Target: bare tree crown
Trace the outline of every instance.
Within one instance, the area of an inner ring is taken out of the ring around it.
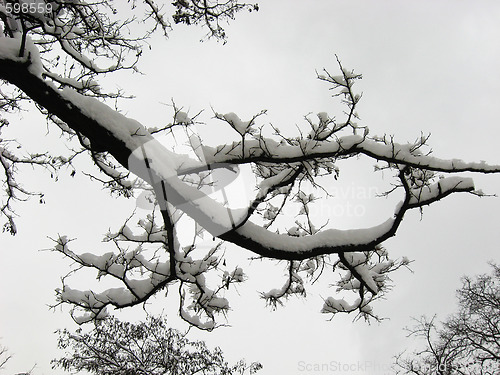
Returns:
[[[458,311],[439,324],[434,317],[430,319],[423,317],[417,320],[415,326],[407,329],[410,336],[422,338],[425,343],[423,348],[410,353],[406,356],[402,353],[396,356],[395,369],[398,374],[408,374],[423,375],[433,373],[441,375],[456,374],[479,375],[490,375],[497,374],[500,370],[500,268],[497,264],[491,263],[492,270],[491,274],[484,274],[473,277],[467,276],[462,277],[462,287],[457,291],[458,301]]]

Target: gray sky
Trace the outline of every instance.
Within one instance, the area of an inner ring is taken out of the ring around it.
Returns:
[[[198,43],[202,32],[195,28],[178,28],[166,42],[158,41],[145,56],[142,67],[147,76],[120,78],[119,85],[138,97],[127,106],[127,114],[150,126],[169,122],[171,113],[164,104],[172,99],[193,113],[206,108],[205,119],[212,117],[211,106],[218,112],[235,112],[244,120],[263,109],[269,113],[262,121],[292,132],[306,114],[324,111],[340,117],[342,108],[331,97],[326,84],[315,79],[316,71],[325,68],[337,74],[336,53],[346,67],[363,74],[364,78],[355,86],[364,94],[358,109],[362,125],[368,125],[372,134],[394,134],[400,142],[415,140],[421,133],[433,133],[430,142],[436,156],[500,164],[498,148],[500,108],[500,44],[500,4],[496,1],[403,1],[263,0],[258,13],[242,14],[228,27],[229,41],[225,46],[212,41]],[[348,373],[339,371],[309,372],[303,370],[306,365],[340,362],[349,364],[368,363],[379,368],[350,373],[382,375],[394,356],[407,342],[402,328],[410,323],[410,317],[436,313],[442,319],[455,308],[454,290],[459,286],[459,277],[488,271],[487,260],[498,260],[499,227],[498,222],[499,198],[479,198],[468,195],[456,195],[425,209],[422,221],[418,212],[408,213],[397,236],[384,244],[395,259],[404,255],[414,260],[412,272],[401,270],[393,275],[395,287],[385,300],[373,305],[379,314],[390,319],[380,323],[351,322],[353,317],[339,316],[330,321],[320,314],[322,299],[334,291],[313,289],[306,300],[293,300],[272,314],[256,293],[280,286],[280,268],[252,263],[248,285],[239,287],[240,297],[230,301],[234,310],[229,316],[230,328],[221,328],[209,334],[192,330],[192,338],[204,338],[209,345],[220,345],[231,362],[245,356],[248,360],[260,360],[265,366],[261,374]],[[35,375],[52,373],[48,361],[55,356],[53,330],[70,323],[65,312],[48,313],[46,305],[53,302],[54,291],[68,265],[59,255],[36,250],[51,246],[47,237],[65,233],[79,238],[78,247],[86,252],[99,245],[100,235],[128,214],[133,204],[106,199],[99,186],[66,176],[57,184],[45,177],[39,178],[47,194],[45,206],[30,202],[20,206],[19,234],[13,238],[2,234],[2,255],[0,329],[1,342],[15,354],[7,373],[23,372],[36,363]],[[340,170],[346,180],[370,186],[370,168],[361,159],[362,169]],[[354,218],[354,225],[365,226],[380,211],[379,221],[385,219],[382,205],[366,200],[367,216]],[[476,186],[488,193],[500,194],[500,176],[476,176]],[[170,310],[171,299],[157,298],[150,308],[155,311]],[[37,125],[43,135],[46,128],[32,123],[36,117],[26,114],[23,125],[30,133]],[[247,264],[246,253],[230,248],[241,265]],[[123,313],[124,317],[135,319],[136,310]],[[35,135],[32,143],[45,142]],[[171,322],[180,326],[177,318],[172,317]]]

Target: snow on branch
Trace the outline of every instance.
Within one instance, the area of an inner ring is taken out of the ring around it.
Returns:
[[[206,146],[199,137],[192,134],[188,136],[194,155],[175,155],[152,138],[141,124],[113,113],[91,98],[79,98],[77,94],[65,89],[64,97],[99,123],[129,148],[136,147],[127,167],[152,186],[163,217],[172,217],[173,210],[181,210],[212,235],[247,249],[265,258],[288,260],[289,268],[287,280],[282,287],[261,294],[267,303],[275,307],[294,294],[305,296],[306,288],[301,273],[312,271],[308,260],[315,259],[326,263],[335,253],[339,261],[333,262],[347,272],[338,284],[338,291],[356,292],[357,297],[352,301],[330,297],[324,301],[323,313],[355,312],[364,317],[375,317],[370,304],[389,289],[389,273],[409,264],[406,257],[399,261],[391,260],[379,244],[395,234],[407,210],[422,207],[456,192],[472,192],[475,188],[470,178],[442,175],[461,171],[498,172],[500,167],[483,164],[441,160],[420,152],[428,140],[424,136],[412,144],[401,145],[386,137],[370,137],[366,128],[352,124],[353,111],[359,99],[352,92],[351,79],[360,78],[352,73],[343,73],[343,81],[333,77],[329,78],[345,90],[348,120],[339,125],[325,113],[318,114],[319,123],[307,118],[311,131],[306,138],[285,137],[274,127],[276,139],[264,137],[262,131],[255,131],[254,122],[263,112],[246,123],[233,113],[222,115],[216,113],[216,119],[225,121],[241,136],[240,141],[217,146]],[[323,189],[317,180],[321,176],[340,175],[335,161],[361,154],[375,158],[379,168],[393,170],[397,177],[391,194],[399,190],[404,199],[394,207],[394,214],[373,227],[344,230],[314,225],[309,208],[316,199],[313,195],[306,195],[301,191],[307,182],[315,188]],[[170,264],[176,264],[173,272],[161,275],[164,281],[149,280],[150,289],[129,302],[122,293],[120,302],[106,298],[119,295],[116,290],[89,296],[86,303],[96,318],[101,311],[95,307],[110,304],[121,307],[142,302],[145,296],[154,293],[158,286],[178,281],[181,300],[179,314],[187,322],[205,329],[213,329],[216,325],[216,315],[229,310],[229,302],[217,293],[224,289],[225,280],[216,289],[207,287],[205,273],[219,268],[218,257],[211,251],[198,262],[190,256],[180,256],[181,251],[176,239],[174,247],[163,246],[170,254]],[[247,207],[237,210],[227,207],[202,191],[208,175],[214,184],[213,171],[238,168],[245,164],[251,164],[257,181],[254,196],[249,198]],[[306,225],[299,224],[296,230],[272,230],[276,217],[284,214],[284,207],[293,201],[300,203],[302,208],[298,214],[307,217]],[[186,114],[175,109],[174,121],[187,130],[193,124]],[[124,225],[121,235],[129,241],[138,241]],[[265,225],[255,219],[263,210],[264,204],[266,213],[263,217],[270,221]],[[175,223],[171,220],[163,229],[167,233],[175,233]],[[96,264],[79,257],[78,264],[94,268]],[[195,185],[187,176],[194,174],[202,176]],[[62,294],[60,300],[75,304],[74,300]],[[149,235],[148,241],[143,237],[138,240],[153,243],[155,236]],[[142,262],[140,266],[151,272],[153,268]],[[280,196],[283,200],[280,206],[272,205]],[[229,282],[241,282],[240,277]],[[130,280],[124,283],[130,289]],[[380,161],[387,164],[380,168]],[[363,134],[357,135],[361,127]]]
[[[217,327],[217,316],[228,311],[230,305],[225,293],[230,284],[242,282],[244,273],[240,267],[229,269],[224,264],[221,241],[227,241],[262,258],[287,261],[287,278],[282,286],[261,294],[271,306],[276,306],[292,295],[306,296],[307,280],[328,279],[337,277],[328,270],[340,270],[344,273],[337,283],[337,293],[356,293],[353,301],[331,297],[325,298],[323,313],[358,312],[362,317],[375,316],[370,303],[384,294],[390,287],[389,274],[410,262],[404,258],[399,261],[391,259],[380,244],[396,234],[408,210],[418,209],[458,192],[478,194],[471,179],[459,176],[457,172],[499,173],[500,166],[436,158],[426,152],[428,137],[421,136],[414,142],[399,144],[390,136],[373,136],[365,125],[358,125],[357,107],[362,95],[354,93],[354,83],[362,77],[339,64],[341,75],[332,75],[326,71],[317,76],[329,85],[345,106],[344,118],[340,121],[326,112],[319,112],[316,117],[306,116],[296,135],[286,135],[276,127],[256,124],[266,112],[262,111],[244,121],[236,113],[215,114],[213,121],[232,131],[237,141],[212,145],[206,144],[196,132],[197,116],[190,116],[174,105],[173,123],[161,129],[149,129],[138,121],[125,116],[70,81],[59,81],[50,74],[43,74],[46,62],[38,47],[27,38],[13,36],[0,49],[0,77],[21,89],[25,94],[67,126],[66,131],[74,133],[104,176],[103,182],[131,197],[141,189],[151,194],[153,203],[148,216],[135,211],[119,230],[106,236],[104,241],[115,246],[112,252],[78,254],[69,248],[67,237],[56,238],[54,249],[75,262],[76,270],[91,269],[120,286],[102,291],[76,290],[68,286],[66,277],[58,295],[59,302],[73,305],[84,317],[76,318],[79,322],[104,317],[108,307],[122,308],[142,303],[161,290],[176,286],[180,297],[179,315],[189,323],[205,329]],[[312,213],[316,204],[328,204],[341,175],[340,162],[354,160],[361,155],[371,159],[378,170],[388,171],[392,177],[391,188],[381,195],[395,195],[398,199],[390,213],[370,227],[339,228],[331,217],[323,218]],[[181,153],[159,140],[160,133],[171,139],[183,133],[189,153]],[[70,45],[82,34],[76,25],[66,26],[53,23],[54,32],[68,32],[72,39],[62,41]],[[240,202],[232,205],[230,188],[240,181]],[[7,174],[16,160],[3,151],[1,159]],[[179,234],[181,230],[192,230],[192,240],[188,241]],[[75,18],[78,7],[67,10],[71,20]],[[249,166],[250,176],[243,174],[244,166]],[[100,29],[103,25],[93,24],[87,27]],[[90,61],[87,69],[96,69]],[[10,188],[17,187],[10,178]],[[137,224],[131,225],[132,216]],[[194,6],[198,2],[185,2]]]

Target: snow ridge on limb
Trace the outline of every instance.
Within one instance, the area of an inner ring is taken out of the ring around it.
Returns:
[[[395,234],[407,210],[429,204],[454,192],[474,191],[472,180],[456,177],[444,177],[440,179],[433,169],[445,169],[450,163],[423,155],[418,151],[424,143],[418,143],[404,147],[388,143],[382,150],[379,160],[387,160],[387,167],[398,171],[399,186],[404,192],[405,199],[395,208],[394,216],[371,228],[346,230],[328,229],[310,232],[303,236],[276,233],[249,220],[257,212],[257,207],[280,195],[288,196],[294,185],[309,181],[313,182],[318,175],[331,173],[335,170],[334,159],[364,152],[363,146],[370,142],[365,129],[363,136],[353,135],[338,136],[337,131],[331,132],[336,141],[324,137],[324,130],[318,133],[323,139],[286,139],[284,147],[277,146],[280,142],[262,137],[258,139],[260,133],[255,131],[241,131],[241,127],[235,126],[234,130],[244,137],[255,138],[246,142],[246,153],[239,143],[210,148],[200,145],[206,160],[202,163],[175,155],[161,147],[153,148],[149,156],[152,162],[148,166],[147,173],[154,173],[158,180],[170,184],[167,196],[176,191],[184,202],[195,202],[202,197],[208,204],[193,204],[192,210],[180,207],[197,222],[204,222],[208,218],[222,217],[225,208],[206,195],[183,182],[180,176],[225,167],[221,160],[228,161],[228,156],[235,164],[254,163],[257,176],[261,181],[255,197],[245,211],[247,216],[233,229],[226,224],[224,233],[217,233],[217,237],[248,249],[263,257],[290,260],[290,279],[281,289],[262,294],[271,305],[290,295],[306,293],[299,273],[304,261],[338,253],[340,264],[348,271],[350,284],[342,280],[340,290],[356,290],[360,297],[351,303],[333,303],[331,299],[326,299],[323,311],[328,313],[357,311],[363,316],[374,316],[368,304],[386,290],[387,274],[400,267],[408,264],[408,260],[397,262],[388,259],[370,263],[368,259],[376,259],[380,256],[376,249],[384,240]],[[215,327],[215,313],[229,309],[228,302],[206,289],[204,273],[209,269],[217,269],[216,259],[209,257],[203,259],[210,265],[186,274],[184,282],[195,283],[179,289],[181,296],[180,316],[192,324],[208,329]],[[130,138],[144,131],[135,121],[127,134],[122,126],[119,132],[114,130],[111,122],[105,125],[115,137],[122,138],[124,144],[134,145]],[[188,291],[199,304],[198,313],[190,316],[184,306]],[[462,169],[475,170],[478,164],[454,163]],[[363,253],[366,264],[356,264],[355,260]],[[354,126],[343,126],[341,130],[350,129],[355,133],[359,129]],[[209,318],[208,323],[200,320],[200,311]],[[193,262],[191,258],[186,262],[174,257],[175,262],[185,264]],[[420,167],[421,159],[432,173]],[[116,306],[127,306],[132,301],[123,301]],[[160,164],[158,160],[170,160],[168,165]],[[175,205],[175,198],[163,202]],[[317,117],[324,123],[327,116],[323,115]],[[232,114],[223,118],[236,121]],[[143,299],[137,297],[132,303],[140,303]],[[493,167],[485,167],[485,171],[495,171]],[[155,281],[150,283],[154,291]],[[162,211],[168,211],[166,204]],[[452,174],[455,169],[447,169]],[[200,213],[204,215],[205,219],[200,218]],[[215,161],[208,167],[210,160]],[[226,154],[226,159],[219,156]]]
[[[105,241],[114,245],[114,251],[100,255],[73,252],[64,236],[55,239],[54,249],[76,262],[77,268],[95,269],[100,278],[108,278],[120,286],[102,291],[78,291],[67,286],[67,277],[58,293],[59,302],[75,306],[74,319],[81,322],[104,317],[108,307],[122,308],[143,303],[160,291],[177,286],[180,297],[179,315],[189,323],[205,329],[217,327],[217,316],[230,310],[226,292],[230,285],[244,280],[242,268],[226,268],[220,242],[203,241],[203,233],[246,249],[261,257],[286,261],[287,278],[283,286],[261,294],[273,306],[292,295],[305,295],[308,281],[314,282],[320,277],[331,279],[330,270],[340,270],[343,274],[337,283],[338,293],[356,293],[355,301],[326,298],[323,308],[324,313],[357,312],[365,317],[375,316],[369,304],[389,288],[389,273],[408,264],[408,260],[391,260],[380,244],[395,234],[408,210],[425,206],[456,192],[476,193],[471,179],[448,175],[461,172],[499,173],[500,166],[434,158],[424,152],[428,138],[422,136],[413,143],[399,144],[390,137],[372,137],[368,128],[358,124],[357,105],[362,97],[353,91],[353,85],[361,76],[340,66],[341,76],[332,76],[326,71],[317,78],[330,84],[347,108],[344,121],[338,121],[326,112],[304,118],[306,129],[293,136],[286,135],[271,124],[272,136],[256,123],[265,110],[244,121],[234,113],[215,114],[215,121],[223,121],[230,126],[237,141],[213,146],[206,145],[191,132],[189,138],[194,155],[181,155],[162,145],[155,137],[160,133],[172,137],[176,128],[187,133],[194,128],[194,120],[174,106],[173,123],[160,130],[149,130],[139,122],[122,115],[105,104],[102,99],[107,98],[91,84],[79,86],[80,78],[102,74],[97,64],[84,58],[88,45],[72,45],[82,34],[73,23],[71,31],[56,22],[51,30],[35,27],[61,43],[62,50],[81,65],[81,75],[58,79],[56,66],[50,64],[43,46],[37,46],[11,28],[12,34],[0,48],[0,77],[17,87],[55,118],[58,126],[69,134],[75,135],[104,175],[131,195],[141,187],[154,195],[155,201],[147,216],[137,210],[118,231],[107,234]],[[391,215],[372,227],[346,230],[336,228],[334,223],[322,223],[313,213],[314,202],[327,200],[331,195],[322,178],[338,178],[340,171],[338,161],[352,158],[363,154],[377,162],[378,168],[390,171],[394,178],[392,188],[384,194],[398,194],[399,201]],[[254,187],[243,207],[232,207],[221,188],[222,200],[206,190],[218,183],[218,172],[233,171],[249,164],[254,175],[245,185]],[[195,223],[191,242],[186,244],[177,231],[186,222]],[[290,214],[290,209],[297,219],[293,225],[282,219]],[[57,32],[67,34],[71,39],[59,41]],[[117,51],[110,40],[106,51]],[[129,173],[137,175],[129,181]],[[116,69],[125,67],[123,61]]]

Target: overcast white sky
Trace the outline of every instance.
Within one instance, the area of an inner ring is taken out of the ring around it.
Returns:
[[[269,110],[264,122],[292,131],[307,113],[325,111],[340,116],[339,108],[325,84],[315,79],[315,70],[327,69],[336,73],[335,53],[345,66],[363,74],[364,79],[356,85],[363,97],[358,110],[362,125],[368,125],[372,134],[394,134],[400,142],[417,138],[421,132],[430,133],[435,156],[500,164],[498,145],[500,137],[500,44],[500,3],[496,1],[416,1],[262,0],[258,13],[242,14],[228,27],[229,41],[225,46],[212,41],[198,43],[203,31],[195,28],[178,28],[167,41],[154,42],[152,52],[146,52],[142,67],[147,76],[120,77],[119,85],[138,97],[126,107],[128,115],[152,126],[170,121],[170,111],[160,102],[167,103],[172,99],[193,113],[206,108],[205,120],[211,117],[210,105],[219,112],[235,112],[245,119],[263,109]],[[403,270],[393,275],[395,287],[385,300],[373,305],[379,314],[390,319],[380,323],[351,322],[352,316],[340,316],[331,321],[319,313],[323,298],[331,294],[329,290],[312,290],[306,300],[293,300],[275,312],[270,312],[255,292],[280,286],[281,268],[253,265],[247,286],[239,287],[240,297],[232,301],[233,311],[229,316],[230,328],[221,328],[209,334],[191,330],[192,338],[204,338],[210,346],[220,345],[231,362],[243,357],[250,361],[259,360],[265,365],[260,374],[346,374],[340,371],[307,372],[304,365],[338,362],[346,364],[368,363],[377,368],[353,368],[352,374],[384,374],[392,361],[391,357],[404,348],[407,342],[402,328],[410,323],[410,317],[436,313],[442,318],[453,311],[460,275],[488,272],[487,260],[499,260],[500,233],[498,221],[500,198],[479,198],[468,195],[455,195],[424,210],[422,221],[418,212],[408,214],[396,237],[385,243],[392,257],[407,256],[415,261],[412,265],[413,273]],[[54,291],[68,266],[57,254],[36,251],[51,246],[47,237],[65,233],[79,238],[78,247],[86,252],[99,244],[100,236],[127,214],[134,204],[105,198],[98,187],[78,175],[74,180],[64,175],[57,184],[46,177],[37,177],[46,191],[46,205],[39,205],[33,201],[20,206],[19,234],[14,238],[1,234],[0,313],[0,338],[14,355],[5,373],[26,371],[37,363],[34,375],[51,374],[49,362],[56,355],[54,329],[71,324],[65,312],[49,312],[46,306],[54,301]],[[353,182],[369,187],[370,168],[341,171],[348,186]],[[486,192],[500,194],[500,176],[477,176],[475,184]],[[43,121],[27,113],[21,125],[26,132],[45,131]],[[356,225],[363,226],[371,220],[373,202],[366,200],[367,217],[360,217]],[[155,311],[168,310],[167,300],[158,298],[150,308]],[[246,253],[241,252],[239,264],[244,266]],[[33,144],[45,142],[34,133]],[[171,317],[172,324],[183,328],[176,318]],[[134,319],[136,311],[122,315]],[[228,253],[239,254],[237,249],[229,248]]]

